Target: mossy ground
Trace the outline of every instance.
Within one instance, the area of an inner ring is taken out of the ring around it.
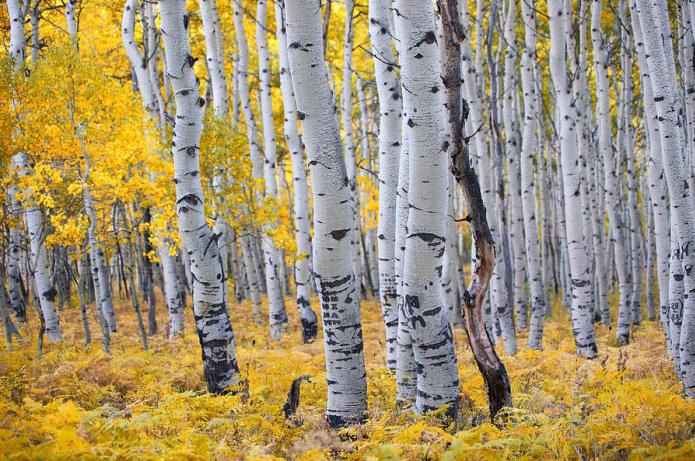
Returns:
[[[192,326],[192,314],[187,310],[186,336],[170,342],[162,331],[150,339],[150,350],[142,352],[133,312],[125,300],[118,302],[119,331],[112,337],[112,355],[101,352],[100,334],[92,309],[90,319],[94,342],[85,352],[79,309],[69,305],[61,315],[66,341],[62,346],[46,344],[44,356],[37,358],[35,343],[0,349],[0,456],[10,459],[361,459],[695,459],[695,403],[684,399],[663,345],[659,324],[647,321],[633,333],[633,343],[623,348],[614,347],[613,332],[598,326],[599,357],[591,362],[576,357],[568,314],[556,306],[554,315],[545,322],[544,352],[526,350],[526,332],[519,333],[521,350],[515,357],[501,355],[510,376],[515,407],[508,412],[504,426],[487,424],[486,393],[462,329],[456,332],[461,384],[461,411],[456,423],[443,427],[437,414],[424,417],[395,411],[395,378],[384,366],[384,334],[378,302],[364,301],[362,309],[368,378],[369,418],[365,424],[337,432],[328,431],[323,416],[326,390],[322,341],[302,345],[297,312],[288,298],[291,330],[279,343],[269,339],[266,326],[255,326],[248,303],[230,305],[237,341],[237,358],[249,385],[249,395],[210,396],[204,392],[198,339]],[[312,375],[311,382],[302,384],[300,407],[293,422],[284,420],[282,410],[291,381],[302,374]],[[21,332],[28,338],[37,336],[27,325]],[[159,320],[163,323],[166,316],[160,302]]]

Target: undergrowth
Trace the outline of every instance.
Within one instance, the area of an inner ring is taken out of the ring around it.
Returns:
[[[47,344],[43,356],[37,357],[35,343],[0,348],[0,456],[9,459],[308,459],[443,459],[695,459],[695,403],[684,399],[663,345],[663,337],[657,322],[646,322],[634,332],[632,344],[622,348],[613,347],[612,331],[598,326],[599,357],[591,362],[576,357],[568,315],[559,306],[546,322],[543,352],[526,350],[526,332],[519,333],[521,350],[514,358],[501,353],[512,383],[514,406],[497,426],[487,422],[487,394],[462,330],[455,331],[460,373],[460,413],[456,422],[445,427],[437,414],[424,417],[395,410],[395,378],[384,366],[384,338],[379,305],[374,300],[362,303],[368,381],[369,417],[365,424],[335,432],[328,430],[323,417],[326,389],[322,341],[302,345],[298,317],[288,298],[291,332],[278,342],[270,340],[266,326],[254,326],[249,303],[230,305],[237,341],[237,358],[250,391],[216,397],[205,393],[198,340],[188,311],[185,337],[170,342],[162,331],[150,339],[151,350],[142,351],[132,310],[124,300],[118,305],[119,331],[113,335],[111,356],[100,351],[98,324],[90,313],[94,342],[85,352],[79,309],[69,305],[61,315],[66,341],[62,346]],[[285,420],[282,410],[292,379],[304,374],[311,375],[311,382],[302,384],[299,408],[293,420]],[[34,318],[22,331],[25,338],[36,337]],[[160,307],[159,318],[163,321],[166,312]]]

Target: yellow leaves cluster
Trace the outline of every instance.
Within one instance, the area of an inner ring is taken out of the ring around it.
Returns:
[[[379,212],[379,194],[378,187],[375,183],[374,179],[365,175],[358,175],[357,181],[359,190],[361,211],[363,222],[363,226],[364,230],[374,230],[377,228]]]
[[[71,44],[58,42],[49,47],[40,60],[25,73],[17,74],[12,81],[13,106],[16,128],[12,134],[14,152],[28,152],[35,164],[32,173],[15,181],[23,192],[21,196],[24,206],[37,205],[46,213],[52,227],[47,243],[79,247],[84,239],[87,223],[84,215],[83,192],[87,186],[97,209],[99,238],[107,238],[106,228],[113,205],[119,201],[129,207],[140,200],[161,203],[168,188],[156,180],[171,171],[156,151],[160,148],[159,139],[152,139],[144,133],[154,131],[150,123],[145,122],[138,96],[128,84],[111,77],[107,61],[92,48],[83,44],[77,53]]]

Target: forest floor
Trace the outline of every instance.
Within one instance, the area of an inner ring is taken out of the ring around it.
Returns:
[[[269,339],[266,326],[254,326],[249,303],[231,304],[240,368],[249,381],[249,395],[210,396],[204,392],[198,339],[192,326],[192,313],[187,309],[185,336],[172,342],[165,338],[165,311],[159,304],[160,332],[150,338],[150,350],[142,352],[133,311],[125,301],[118,301],[119,332],[112,336],[112,355],[102,353],[99,329],[91,309],[90,322],[94,340],[85,353],[82,345],[84,336],[78,307],[68,305],[61,315],[66,341],[62,346],[46,344],[44,356],[37,357],[35,344],[0,349],[0,457],[15,459],[319,459],[613,459],[695,459],[695,402],[684,400],[664,346],[658,323],[646,321],[634,334],[634,342],[623,348],[614,347],[613,332],[598,326],[599,358],[589,361],[576,358],[568,315],[556,306],[553,317],[546,320],[544,351],[526,350],[526,332],[520,333],[521,350],[515,357],[501,355],[510,375],[515,408],[508,413],[504,427],[486,423],[487,407],[485,389],[462,330],[456,331],[461,387],[461,409],[458,421],[443,427],[437,415],[422,417],[410,413],[398,414],[395,407],[395,378],[384,365],[384,341],[379,304],[371,299],[362,305],[368,383],[369,419],[365,424],[337,432],[328,431],[323,417],[326,389],[322,341],[302,345],[294,303],[287,301],[291,330],[279,343]],[[312,382],[302,384],[300,405],[294,421],[286,421],[281,411],[293,378],[309,373]],[[27,325],[21,330],[26,338],[37,336]]]

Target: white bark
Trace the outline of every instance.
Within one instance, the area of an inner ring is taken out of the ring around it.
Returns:
[[[203,192],[200,173],[199,144],[202,127],[202,108],[205,102],[201,97],[193,68],[194,60],[190,53],[188,25],[189,21],[185,0],[161,0],[159,4],[166,59],[176,102],[176,120],[172,150],[174,160],[178,223],[183,249],[190,259],[194,316],[203,354],[204,369],[209,392],[220,393],[238,381],[238,368],[235,356],[234,336],[224,300],[224,276],[216,240],[206,220]]]
[[[446,150],[445,107],[444,90],[439,73],[432,70],[440,69],[436,41],[433,3],[414,0],[398,0],[397,5],[400,14],[396,21],[401,42],[402,84],[407,90],[404,94],[404,116],[408,133],[410,154],[408,202],[409,208],[403,276],[403,320],[410,326],[417,376],[416,410],[422,414],[450,403],[450,411],[455,415],[458,391],[458,372],[451,328],[444,310],[440,290],[434,289],[439,283],[438,271],[441,267],[444,250],[446,225],[448,163]]]
[[[65,0],[65,16],[67,27],[67,31],[69,36],[71,40],[77,40],[77,35],[78,31],[77,28],[76,11],[75,7],[78,0]]]
[[[258,0],[256,15],[256,42],[257,46],[260,84],[261,113],[263,132],[264,157],[263,167],[266,195],[274,199],[277,195],[276,174],[276,141],[273,114],[270,78],[270,70],[266,32],[267,5],[265,0]],[[264,234],[262,241],[265,275],[269,307],[270,331],[272,339],[279,339],[286,330],[288,320],[283,297],[280,278],[280,260],[279,253],[272,238]],[[271,230],[278,225],[276,221],[264,226],[264,230]]]
[[[20,222],[22,211],[21,203],[18,198],[19,189],[14,185],[10,185],[8,194],[13,218],[18,221],[10,227],[7,275],[9,290],[9,303],[14,313],[16,320],[20,323],[26,322],[26,307],[24,298],[21,288],[21,259],[22,237]]]
[[[376,86],[379,100],[379,134],[378,141],[379,163],[379,216],[377,232],[377,249],[379,265],[379,290],[386,333],[386,363],[388,368],[395,369],[397,352],[398,310],[396,304],[397,297],[395,276],[396,224],[396,198],[398,183],[401,145],[402,101],[396,67],[396,59],[393,52],[393,32],[390,25],[389,2],[385,0],[369,0],[369,31],[374,59]]]
[[[238,89],[240,101],[246,125],[246,129],[250,155],[252,166],[252,175],[254,179],[259,179],[263,177],[263,162],[261,156],[255,117],[251,103],[248,81],[249,51],[243,21],[243,9],[240,0],[232,0],[233,8],[234,27],[236,32],[236,40],[238,52],[238,58],[235,73],[237,77]]]
[[[293,214],[297,247],[294,275],[294,279],[296,287],[296,300],[302,326],[303,341],[307,342],[317,337],[318,332],[317,317],[310,305],[311,285],[311,267],[310,263],[311,251],[309,212],[309,194],[304,150],[298,130],[297,110],[288,59],[285,2],[275,1],[276,32],[278,47],[280,71],[280,82],[283,101],[285,138],[288,148],[292,165],[294,194],[293,199]]]
[[[593,323],[593,283],[586,250],[586,242],[581,211],[580,174],[577,150],[576,121],[577,113],[572,104],[572,87],[567,75],[567,66],[565,46],[565,34],[563,20],[572,12],[564,9],[560,0],[550,0],[548,4],[550,20],[550,31],[551,39],[550,62],[551,73],[557,97],[560,132],[560,155],[564,196],[565,226],[569,267],[569,275],[571,279],[571,315],[576,348],[578,355],[593,359],[597,352]]]
[[[251,240],[250,236],[242,236],[241,239],[242,253],[247,280],[249,285],[254,321],[258,325],[262,324],[261,299],[261,292],[260,285],[253,258],[253,252]]]
[[[60,322],[56,310],[55,301],[56,291],[51,281],[48,265],[47,251],[45,245],[45,231],[43,211],[33,203],[33,197],[29,197],[29,202],[24,209],[25,220],[30,242],[29,268],[34,279],[41,310],[44,318],[47,336],[51,342],[62,342],[63,338]],[[32,167],[29,157],[25,152],[14,155],[12,161],[20,176],[32,175]]]
[[[107,273],[104,255],[97,236],[97,214],[93,203],[93,199],[87,182],[89,174],[89,160],[85,157],[86,166],[85,175],[83,186],[83,195],[85,206],[85,212],[89,218],[88,238],[90,250],[90,262],[93,278],[98,281],[98,286],[95,285],[95,295],[98,299],[97,305],[107,326],[112,333],[117,331],[115,312],[113,302],[110,279]]]
[[[647,58],[642,37],[642,32],[638,14],[637,2],[633,0],[630,4],[631,21],[635,43],[641,80],[641,86],[645,116],[645,123],[647,127],[649,148],[648,153],[647,173],[648,187],[652,208],[653,216],[657,274],[659,289],[659,316],[669,350],[671,350],[669,319],[669,273],[670,251],[670,221],[667,189],[662,160],[658,115],[656,108]]]
[[[406,123],[406,119],[401,116],[401,141],[398,176],[398,182],[396,192],[395,246],[394,257],[395,266],[394,277],[396,285],[398,318],[397,341],[397,363],[396,370],[397,392],[396,400],[398,405],[409,405],[415,402],[417,389],[416,366],[413,348],[413,343],[409,324],[406,320],[403,279],[406,243],[407,225],[409,212],[408,193],[410,180],[409,175],[409,131]],[[403,42],[400,35],[402,31],[396,26],[394,17],[393,33],[399,57],[403,55]],[[403,87],[401,85],[401,96]]]
[[[536,219],[536,188],[533,176],[533,156],[540,158],[543,154],[536,146],[536,137],[535,133],[538,124],[536,110],[536,87],[534,79],[534,67],[536,60],[536,45],[537,41],[536,20],[536,11],[529,2],[521,1],[521,8],[524,26],[524,46],[521,57],[521,86],[524,97],[524,123],[521,141],[520,167],[521,173],[521,206],[524,222],[524,232],[527,278],[530,290],[532,322],[545,313],[545,290],[539,257],[538,245],[541,240],[538,231],[538,223]],[[519,316],[519,323],[522,323],[523,316]],[[532,318],[535,312],[537,317]]]
[[[10,41],[8,51],[8,55],[12,61],[13,71],[15,73],[24,65],[26,53],[26,45],[24,23],[24,10],[23,5],[27,0],[7,0],[7,8],[10,27]]]
[[[157,48],[153,49],[155,44],[154,13],[152,5],[148,3],[144,5],[145,11],[140,10],[145,30],[145,41],[144,54],[149,53],[149,59],[144,58],[134,38],[135,20],[135,14],[138,4],[136,0],[126,0],[122,17],[121,34],[125,50],[138,81],[138,87],[145,112],[150,119],[157,122],[162,138],[166,140],[164,104],[159,85],[159,76],[157,66]],[[170,253],[169,244],[161,238],[158,250],[162,267],[166,296],[165,296],[169,317],[169,337],[172,338],[183,333],[183,308],[181,299],[179,294],[180,290],[176,267]]]
[[[508,164],[508,168],[510,203],[510,236],[513,252],[514,283],[513,288],[515,309],[517,313],[517,321],[520,329],[527,329],[527,316],[526,305],[527,301],[526,284],[526,256],[524,234],[523,204],[521,199],[520,178],[521,172],[519,164],[520,152],[518,141],[518,124],[515,115],[515,105],[518,93],[516,53],[518,49],[514,28],[517,14],[515,1],[510,1],[504,26],[504,36],[506,43],[504,70],[504,90],[503,109],[502,113],[505,133],[505,152]]]
[[[8,278],[10,303],[15,314],[17,321],[22,322],[26,320],[26,308],[21,290],[20,270],[21,230],[19,221],[11,227],[10,232],[7,276]],[[24,17],[20,0],[7,0],[7,8],[10,25],[10,41],[8,51],[8,56],[12,64],[13,73],[18,72],[25,62],[25,50]],[[10,184],[9,199],[15,219],[19,219],[22,213],[21,204],[17,198],[18,190],[16,186]]]
[[[600,19],[602,7],[602,0],[592,0],[591,33],[594,55],[596,77],[597,99],[598,142],[603,162],[606,197],[606,207],[613,239],[616,267],[619,285],[619,310],[618,314],[617,337],[618,343],[622,345],[629,343],[630,325],[630,285],[625,244],[627,240],[619,211],[620,203],[620,192],[614,159],[611,146],[612,131],[610,126],[609,93],[606,52],[601,31]]]
[[[365,163],[373,169],[374,156],[372,154],[372,147],[370,141],[369,125],[370,114],[367,108],[367,102],[363,79],[357,74],[356,84],[360,113],[360,135],[361,161]],[[369,229],[364,236],[365,257],[363,274],[364,278],[368,280],[373,297],[379,297],[379,274],[374,235],[374,229]],[[358,175],[374,183],[377,182],[374,177],[366,177],[366,173],[364,169],[358,172]]]
[[[366,380],[357,286],[351,263],[351,243],[354,221],[350,203],[350,190],[340,137],[339,125],[332,95],[329,88],[323,50],[321,19],[321,11],[312,0],[286,0],[289,59],[299,118],[302,122],[313,186],[314,212],[314,243],[313,266],[322,309],[328,390],[327,408],[326,412],[329,426],[336,427],[363,420],[366,408]]]
[[[352,74],[353,38],[353,18],[354,4],[353,0],[346,0],[345,5],[346,14],[345,19],[345,31],[343,45],[343,67],[341,97],[341,110],[345,147],[345,160],[350,187],[353,217],[353,228],[351,245],[352,257],[352,266],[356,281],[360,284],[362,277],[362,267],[360,255],[360,214],[359,193],[357,183],[357,160],[356,156],[352,113],[353,107]],[[361,297],[361,289],[358,285],[357,297]]]
[[[166,301],[168,312],[169,323],[168,338],[174,338],[183,334],[184,318],[183,306],[181,300],[178,283],[174,258],[171,254],[170,245],[162,241],[159,246],[159,258],[161,262],[165,289]]]
[[[632,82],[632,54],[633,50],[629,30],[623,27],[622,32],[623,53],[622,58],[623,79],[622,94],[620,101],[622,108],[622,121],[624,132],[624,147],[618,147],[623,149],[626,157],[627,183],[627,217],[630,247],[631,277],[632,284],[631,291],[631,313],[633,325],[639,326],[642,320],[641,307],[643,270],[645,262],[642,246],[642,236],[641,232],[642,226],[638,200],[637,181],[638,169],[634,144],[633,110],[632,110],[634,90]],[[619,4],[619,11],[622,18],[627,16],[625,0],[621,0]]]
[[[695,292],[695,247],[693,240],[695,233],[695,217],[692,191],[688,186],[683,156],[683,134],[681,130],[680,112],[675,74],[675,64],[670,47],[672,42],[667,10],[664,2],[644,0],[638,0],[639,15],[654,97],[658,118],[664,170],[670,194],[672,216],[672,230],[677,232],[678,250],[674,258],[681,261],[684,271],[684,291],[690,295]],[[671,322],[682,323],[679,351],[681,372],[686,394],[691,397],[695,396],[695,309],[695,296],[688,296],[684,300],[681,311],[678,305],[671,307]]]
[[[229,98],[227,88],[225,68],[224,50],[221,43],[223,39],[218,9],[217,0],[200,0],[200,14],[202,22],[206,48],[206,61],[212,89],[213,105],[213,109],[216,117],[223,118],[227,117],[229,109]]]

